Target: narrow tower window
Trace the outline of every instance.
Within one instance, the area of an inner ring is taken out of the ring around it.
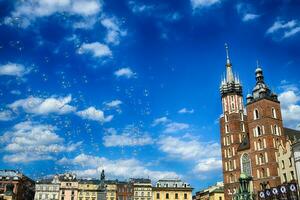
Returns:
[[[228,116],[229,115],[225,114],[225,122],[228,122]]]
[[[257,109],[255,109],[253,115],[254,113],[254,120],[258,119],[259,117],[259,113]]]
[[[272,108],[272,116],[273,118],[277,118],[276,112],[275,108]]]
[[[257,136],[261,136],[262,134],[261,127],[259,126],[258,125],[256,129],[257,133]]]

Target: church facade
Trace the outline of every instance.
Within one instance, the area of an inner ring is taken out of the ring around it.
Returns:
[[[278,170],[278,164],[277,155],[280,144],[285,144],[285,139],[280,104],[276,94],[271,91],[265,82],[262,69],[258,66],[255,72],[256,83],[252,91],[252,94],[248,94],[246,98],[246,105],[243,101],[243,94],[242,85],[239,79],[233,75],[232,65],[229,56],[227,44],[226,47],[226,77],[221,81],[220,91],[222,102],[223,113],[220,118],[220,124],[222,159],[224,184],[224,190],[225,200],[230,200],[239,187],[239,179],[241,172],[254,178],[250,184],[251,189],[255,194],[264,188],[270,188],[280,185],[280,176]]]

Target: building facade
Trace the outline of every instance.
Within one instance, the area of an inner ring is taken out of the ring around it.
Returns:
[[[130,182],[132,182],[133,186],[133,190],[134,200],[152,200],[152,187],[151,180],[149,179],[131,179]]]
[[[98,180],[79,180],[78,187],[78,200],[87,200],[85,199],[92,200],[98,200],[98,194],[100,190],[99,191],[100,181]]]
[[[184,182],[178,179],[167,179],[165,180],[159,180],[153,188],[152,187],[153,193],[153,200],[192,200],[192,192],[193,188],[190,185],[190,184]]]
[[[282,185],[283,184],[296,181],[296,176],[294,159],[292,151],[292,142],[289,140],[287,140],[285,145],[280,145],[279,147],[278,156],[279,170],[279,174]]]
[[[11,170],[0,170],[0,199],[23,200],[33,200],[34,198],[35,182],[28,177],[23,174],[18,172],[19,171]]]
[[[117,183],[117,199],[120,200],[133,200],[133,184],[130,182],[123,182],[121,181]]]
[[[224,192],[225,200],[229,200],[239,187],[238,179],[241,173],[251,176],[253,178],[250,187],[255,194],[266,187],[268,188],[277,186],[281,184],[278,161],[279,146],[286,144],[281,112],[281,107],[276,94],[271,91],[265,82],[262,69],[258,66],[255,72],[255,77],[256,83],[252,91],[252,94],[248,94],[246,100],[246,105],[244,108],[242,86],[238,78],[233,75],[232,66],[229,56],[227,45],[226,50],[227,55],[226,62],[226,77],[222,80],[220,88],[222,103],[223,113],[220,119],[221,142],[224,185]]]
[[[224,200],[224,186],[223,182],[217,182],[217,184],[213,186],[211,186],[198,192],[196,192],[194,199],[199,200]]]
[[[117,181],[111,180],[107,180],[105,181],[106,189],[106,200],[117,200]]]
[[[62,176],[60,176],[60,192],[59,197],[60,195],[60,200],[77,200],[78,198],[78,188],[79,184],[77,179],[75,175],[67,173]]]
[[[35,200],[59,200],[60,198],[59,193],[60,188],[60,184],[58,174],[51,179],[45,179],[37,181],[36,180],[35,189]]]

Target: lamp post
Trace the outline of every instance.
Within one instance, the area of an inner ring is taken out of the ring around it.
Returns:
[[[240,186],[237,193],[234,195],[233,200],[253,200],[253,194],[250,193],[250,189],[249,184],[250,186],[250,180],[251,182],[252,178],[251,176],[247,176],[246,174],[242,173],[240,176],[239,180]]]

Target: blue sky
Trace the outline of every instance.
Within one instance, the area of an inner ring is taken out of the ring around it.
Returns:
[[[221,78],[225,70],[225,54],[224,43],[228,42],[234,70],[239,76],[243,84],[244,95],[251,91],[255,83],[254,72],[258,59],[263,69],[266,81],[270,88],[278,94],[281,101],[285,127],[299,128],[300,120],[299,66],[300,60],[300,17],[299,13],[300,5],[298,1],[264,1],[188,0],[169,1],[115,0],[106,1],[90,0],[53,0],[6,1],[2,0],[0,4],[0,97],[0,147],[0,168],[18,169],[34,178],[38,178],[51,174],[69,171],[75,172],[82,177],[97,177],[102,169],[106,170],[108,178],[126,179],[132,177],[149,177],[155,180],[168,177],[179,177],[193,185],[196,190],[222,180],[218,121],[221,111],[219,88]]]

